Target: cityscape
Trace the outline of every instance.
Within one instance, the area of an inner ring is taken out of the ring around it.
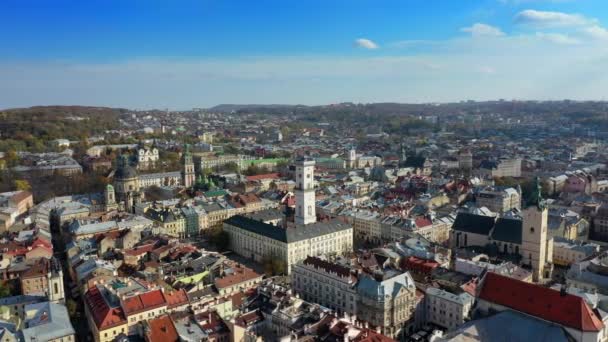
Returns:
[[[18,30],[1,33],[0,72],[0,339],[7,342],[75,341],[216,342],[379,342],[608,341],[608,103],[605,98],[608,45],[608,6],[600,1],[496,0],[462,3],[449,1],[312,1],[308,3],[216,1],[80,2],[9,1],[0,7],[5,23]],[[418,20],[428,17],[437,28],[422,29]],[[337,45],[330,39],[350,37]]]

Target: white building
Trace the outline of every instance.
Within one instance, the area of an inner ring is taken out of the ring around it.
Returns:
[[[461,325],[470,318],[469,314],[474,303],[474,297],[467,293],[463,292],[457,295],[438,288],[430,287],[426,291],[426,295],[425,299],[426,303],[427,322],[441,326],[449,330],[453,330]]]

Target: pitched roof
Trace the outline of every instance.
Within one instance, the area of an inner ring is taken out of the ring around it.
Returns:
[[[483,235],[488,235],[490,231],[494,225],[495,221],[494,217],[478,215],[464,212],[460,212],[456,217],[452,229],[459,231],[478,234]]]
[[[588,305],[583,298],[569,294],[562,294],[558,291],[489,272],[485,277],[479,297],[480,299],[513,309],[520,312],[568,327],[581,331],[601,331],[604,326],[601,320]]]
[[[171,342],[180,341],[179,336],[174,324],[169,315],[164,315],[157,318],[153,319],[148,322],[150,329],[148,332],[146,337],[148,342]]]
[[[224,221],[227,224],[276,240],[287,243],[305,240],[314,237],[316,237],[348,229],[352,229],[352,226],[337,220],[318,222],[309,224],[304,227],[288,228],[279,227],[252,219],[242,215],[236,215]]]
[[[166,300],[162,291],[163,290],[154,290],[138,295],[127,298],[123,300],[122,305],[123,309],[127,316],[132,314],[150,310],[167,304]]]
[[[236,267],[232,269],[234,273],[226,275],[220,278],[215,278],[214,282],[217,289],[229,287],[248,281],[258,278],[261,280],[262,276],[251,269],[244,267]]]
[[[503,218],[499,218],[496,222],[492,231],[491,238],[498,241],[509,242],[517,244],[522,244],[522,221],[517,219]]]
[[[267,179],[278,179],[280,178],[278,173],[270,173],[268,174],[263,174],[250,176],[246,176],[246,179],[249,181],[255,181]]]
[[[334,273],[341,277],[348,277],[351,275],[351,271],[348,267],[335,263],[312,256],[308,256],[303,262],[304,264],[313,266],[314,268],[323,270],[327,273]]]
[[[184,289],[179,289],[181,290],[177,290],[164,293],[165,299],[166,297],[168,307],[171,308],[176,307],[190,303],[188,298],[187,293]]]
[[[98,330],[102,330],[119,325],[128,323],[121,308],[109,306],[98,287],[94,286],[89,289],[85,295],[85,303],[88,307],[89,311],[93,317],[93,320],[97,326]]]

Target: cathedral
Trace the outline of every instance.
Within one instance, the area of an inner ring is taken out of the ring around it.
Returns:
[[[186,145],[181,159],[182,167],[181,171],[146,174],[138,174],[137,170],[129,163],[129,159],[125,154],[118,157],[116,170],[113,176],[113,189],[106,189],[106,200],[111,199],[123,205],[128,212],[137,203],[143,199],[144,195],[143,189],[152,186],[164,187],[162,186],[176,187],[181,186],[189,188],[194,185],[196,176],[193,159],[188,145]]]

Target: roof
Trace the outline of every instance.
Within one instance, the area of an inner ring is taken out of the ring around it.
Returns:
[[[605,326],[588,305],[583,298],[569,294],[562,294],[558,291],[489,272],[485,277],[479,297],[480,299],[506,307],[536,317],[581,331],[601,331]]]
[[[180,290],[165,292],[164,295],[167,302],[168,307],[172,308],[187,304],[189,303],[189,299],[188,298],[187,293],[184,289],[180,289]]]
[[[442,341],[459,342],[490,341],[494,341],[525,342],[529,341],[546,342],[566,342],[571,341],[568,334],[560,326],[512,311],[508,310],[489,317],[468,322],[461,326],[455,331],[443,336]]]
[[[517,219],[503,218],[498,218],[495,224],[492,232],[491,237],[494,240],[513,243],[518,244],[522,244],[522,221]]]
[[[59,339],[63,337],[74,335],[75,331],[71,324],[67,309],[64,305],[57,304],[49,302],[43,302],[41,303],[29,304],[25,306],[24,311],[26,312],[25,325],[28,328],[21,330],[25,341],[49,341]]]
[[[357,290],[361,294],[372,299],[383,302],[386,296],[394,297],[398,294],[402,287],[408,288],[415,292],[415,287],[414,282],[409,273],[410,272],[406,272],[380,282],[369,276],[363,276],[359,281]]]
[[[102,330],[119,325],[128,323],[121,307],[111,307],[105,300],[103,295],[98,287],[94,286],[89,289],[85,295],[85,302],[93,318],[93,320],[97,326],[98,330]]]
[[[166,342],[179,341],[179,336],[176,329],[174,324],[169,315],[164,315],[157,318],[148,321],[150,329],[147,333],[147,340],[150,342]]]
[[[248,281],[258,278],[261,280],[262,276],[251,269],[241,266],[233,268],[232,267],[233,273],[224,276],[220,278],[215,278],[214,282],[216,287],[216,288],[220,289],[233,286]]]
[[[330,262],[313,256],[309,256],[303,261],[303,265],[304,264],[312,266],[317,269],[321,269],[328,273],[333,273],[341,277],[348,277],[351,275],[351,271],[349,268],[339,264]]]
[[[155,290],[127,298],[122,301],[122,306],[127,316],[137,313],[154,309],[155,308],[166,305],[167,303],[162,290]]]
[[[485,216],[479,215],[463,212],[459,212],[456,217],[456,218],[452,227],[453,230],[477,234],[484,235],[489,235],[490,231],[494,225],[495,221],[494,217]]]
[[[318,222],[307,225],[303,227],[289,228],[284,228],[258,221],[242,215],[236,215],[224,221],[227,224],[276,240],[286,243],[300,241],[353,228],[351,226],[338,220],[333,220],[325,222]]]

